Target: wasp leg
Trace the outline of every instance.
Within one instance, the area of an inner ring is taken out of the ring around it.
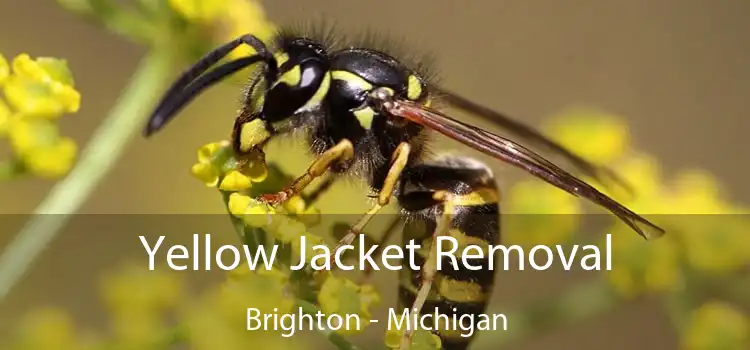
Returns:
[[[333,165],[340,162],[347,162],[353,160],[354,150],[352,143],[348,139],[344,139],[320,155],[316,159],[309,167],[305,174],[299,177],[281,191],[271,194],[266,194],[261,196],[261,200],[271,205],[277,205],[285,201],[291,197],[302,192],[313,180],[325,174],[329,169]]]
[[[464,350],[471,343],[473,336],[464,333],[464,316],[475,318],[484,313],[495,282],[489,251],[489,247],[500,242],[500,213],[499,202],[500,194],[490,169],[472,158],[449,156],[409,167],[403,172],[398,193],[398,201],[406,217],[403,233],[403,243],[414,241],[419,242],[422,248],[415,252],[414,268],[402,269],[399,290],[399,303],[401,307],[411,307],[412,315],[429,327],[442,339],[442,348],[446,350]],[[401,349],[409,349],[415,326],[407,324],[401,344]],[[470,246],[484,252],[480,256],[461,248]],[[450,323],[450,319],[459,320],[461,326]],[[436,316],[422,319],[422,313]],[[438,257],[437,248],[442,250]]]
[[[392,159],[391,165],[387,174],[383,185],[378,194],[377,203],[371,207],[371,209],[355,223],[346,235],[339,241],[335,250],[336,251],[342,246],[351,244],[354,240],[362,231],[369,221],[384,207],[389,204],[396,185],[401,175],[407,164],[411,150],[409,143],[401,143],[394,152]]]
[[[439,201],[443,202],[443,212],[438,220],[436,228],[433,232],[431,246],[425,262],[422,266],[420,286],[417,292],[413,303],[410,310],[414,314],[420,314],[423,307],[431,291],[437,272],[437,241],[438,237],[447,235],[454,213],[455,205],[449,200],[450,196],[447,192],[436,192],[434,198]],[[410,347],[414,329],[416,327],[408,327],[405,331],[400,345],[400,350],[408,350]]]
[[[402,219],[398,216],[392,220],[392,221],[387,227],[383,236],[380,240],[376,249],[373,253],[373,256],[379,256],[385,247],[385,245],[390,239],[396,231]],[[371,265],[367,265],[360,280],[360,284],[368,283],[372,273],[374,271]]]

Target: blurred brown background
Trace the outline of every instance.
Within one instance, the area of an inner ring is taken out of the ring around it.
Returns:
[[[347,32],[370,27],[420,44],[418,49],[435,53],[443,85],[490,106],[533,123],[573,105],[595,106],[627,118],[638,148],[656,156],[669,171],[698,166],[715,174],[726,187],[726,193],[735,201],[750,203],[747,155],[750,101],[750,39],[750,1],[666,0],[571,1],[545,0],[460,1],[412,0],[351,1],[339,0],[299,1],[264,1],[268,14],[278,24],[318,15],[332,18]],[[227,137],[239,94],[237,87],[223,86],[212,90],[191,106],[169,130],[150,142],[137,138],[119,164],[82,211],[86,213],[222,213],[222,209],[215,191],[203,189],[186,171],[194,159],[194,149],[206,142]],[[51,0],[5,1],[0,2],[0,52],[9,58],[21,52],[67,58],[83,97],[81,113],[63,119],[63,130],[83,144],[112,105],[144,50],[69,14]],[[87,300],[97,294],[92,290],[101,262],[118,255],[118,244],[133,245],[134,235],[87,235],[85,241],[62,237],[0,309],[0,324],[4,327],[30,306],[43,304],[68,305],[82,320],[97,313]],[[668,325],[645,304],[626,308],[602,320],[594,320],[512,348],[525,349],[568,348],[633,348],[663,349],[675,347]],[[0,186],[0,213],[30,213],[52,184],[32,180]],[[306,159],[298,155],[288,169],[299,171],[306,166]],[[512,297],[513,285],[504,285],[497,294]],[[513,281],[514,285],[541,286],[543,282]],[[7,242],[14,232],[2,232],[0,242]],[[364,202],[354,204],[353,211],[364,209]],[[611,346],[618,338],[623,345]]]

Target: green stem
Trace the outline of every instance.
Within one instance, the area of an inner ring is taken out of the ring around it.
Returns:
[[[13,287],[25,273],[33,262],[88,198],[101,181],[117,162],[131,139],[142,128],[149,111],[171,72],[171,56],[166,52],[149,52],[140,64],[131,81],[110,113],[94,134],[74,168],[66,178],[56,184],[43,201],[34,211],[34,215],[0,256],[0,300],[4,299]]]
[[[327,339],[339,349],[342,350],[358,350],[358,348],[340,335],[329,329],[323,328],[318,328],[317,331],[327,337]],[[311,303],[304,300],[298,299],[297,304],[305,314],[316,315],[320,310],[317,306]]]

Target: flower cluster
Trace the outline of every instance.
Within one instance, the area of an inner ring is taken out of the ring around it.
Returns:
[[[362,329],[341,329],[337,331],[341,336],[360,332],[368,325],[372,309],[381,302],[379,295],[370,284],[359,284],[328,271],[303,271],[304,276],[297,276],[297,282],[290,283],[288,266],[292,258],[296,261],[302,256],[300,238],[304,235],[308,243],[304,248],[309,249],[316,245],[326,245],[324,238],[312,232],[308,229],[318,223],[319,214],[315,206],[308,206],[304,199],[298,195],[292,197],[279,207],[272,207],[254,196],[265,191],[254,191],[256,186],[266,185],[266,189],[283,187],[286,183],[268,187],[267,181],[279,176],[269,176],[269,169],[261,151],[245,154],[240,159],[236,159],[228,142],[216,142],[203,145],[198,152],[198,162],[192,166],[191,173],[209,187],[216,187],[225,195],[227,210],[244,228],[238,232],[245,242],[264,242],[270,239],[281,247],[281,255],[289,257],[289,261],[279,261],[275,275],[284,277],[279,279],[285,287],[285,291],[296,291],[296,298],[306,300],[306,296],[315,295],[313,302],[326,315],[360,314],[362,322]],[[317,253],[308,250],[304,255],[309,259]],[[256,235],[264,237],[245,237],[248,235]]]
[[[87,19],[97,22],[112,31],[136,42],[152,47],[170,48],[180,58],[192,61],[217,45],[251,32],[267,44],[276,31],[276,27],[267,18],[260,1],[254,0],[135,0],[136,4],[129,4],[125,2],[89,0],[56,0],[65,8]],[[253,52],[251,48],[242,45],[229,54],[229,59],[245,56]]]
[[[295,339],[280,337],[280,331],[247,332],[236,325],[244,324],[246,308],[256,308],[265,313],[275,312],[281,315],[291,313],[296,300],[287,293],[289,276],[277,270],[240,271],[231,273],[225,282],[215,286],[198,295],[191,295],[179,275],[163,266],[152,271],[146,270],[143,266],[127,264],[107,274],[101,285],[102,294],[110,316],[109,331],[93,333],[77,328],[69,315],[59,309],[40,309],[28,315],[10,342],[3,342],[3,348],[12,350],[33,349],[100,349],[104,348],[127,349],[166,349],[178,344],[188,345],[192,349],[245,349],[249,345],[265,348],[304,349]]]
[[[256,271],[241,270],[231,273],[227,281],[199,298],[197,302],[186,307],[184,315],[186,343],[197,349],[243,349],[250,345],[262,348],[281,348],[300,349],[304,348],[293,338],[280,337],[281,330],[270,329],[262,332],[247,332],[236,325],[245,324],[247,308],[256,308],[263,314],[275,313],[281,315],[291,313],[296,301],[287,289],[290,284],[288,274],[278,270],[267,270],[261,269]]]
[[[747,209],[725,199],[716,179],[703,170],[685,170],[666,180],[657,161],[650,156],[636,151],[628,141],[627,130],[623,121],[615,116],[599,112],[572,111],[553,120],[548,129],[565,146],[597,163],[610,166],[633,186],[635,194],[629,196],[609,188],[600,189],[619,199],[626,206],[666,229],[669,233],[659,239],[647,241],[634,234],[630,228],[619,222],[607,232],[612,234],[613,254],[613,269],[607,273],[606,279],[616,291],[626,298],[636,297],[645,293],[694,292],[704,287],[698,281],[719,276],[742,276],[750,262],[750,237],[746,231],[750,221],[745,214]],[[691,349],[738,349],[748,347],[746,315],[722,303],[712,303],[701,306],[695,312],[686,341]],[[596,147],[591,147],[592,137],[597,139]],[[726,315],[725,320],[716,315]],[[727,319],[738,320],[731,323]]]
[[[7,139],[13,152],[12,159],[5,160],[1,163],[0,178],[9,178],[24,174],[28,174],[44,178],[55,178],[65,175],[73,165],[77,151],[76,143],[70,138],[60,134],[57,122],[62,115],[73,113],[79,111],[81,96],[75,88],[72,76],[64,60],[47,57],[41,57],[34,59],[25,53],[16,56],[10,63],[0,54],[0,85],[4,98],[0,98],[0,136]]]
[[[252,33],[263,41],[268,42],[276,31],[275,26],[267,19],[264,9],[258,1],[238,0],[211,0],[207,1],[197,0],[169,0],[169,6],[182,18],[197,25],[218,26],[216,37],[217,41],[226,41],[248,33]],[[240,47],[229,55],[235,58],[247,55],[252,53],[250,47]]]
[[[702,305],[692,313],[686,333],[686,337],[684,341],[685,349],[692,350],[720,349],[733,350],[747,349],[748,344],[750,344],[750,317],[749,317],[733,306],[720,301],[711,301]]]

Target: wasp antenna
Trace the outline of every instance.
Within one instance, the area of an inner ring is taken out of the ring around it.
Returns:
[[[145,136],[149,136],[162,127],[185,106],[207,88],[222,80],[226,77],[254,63],[261,61],[262,57],[256,55],[237,59],[222,65],[199,77],[193,82],[186,86],[183,90],[167,99],[162,102],[159,107],[152,115],[144,131]]]
[[[278,69],[276,60],[261,40],[250,34],[242,36],[220,46],[205,55],[181,74],[179,78],[172,84],[152,113],[144,130],[144,136],[148,137],[163,127],[175,116],[177,112],[201,92],[227,76],[255,62],[264,61],[266,65],[266,77],[272,79],[276,76]],[[246,44],[255,50],[256,54],[229,62],[218,67],[202,77],[201,75],[213,65],[225,57],[233,50],[242,44]]]

